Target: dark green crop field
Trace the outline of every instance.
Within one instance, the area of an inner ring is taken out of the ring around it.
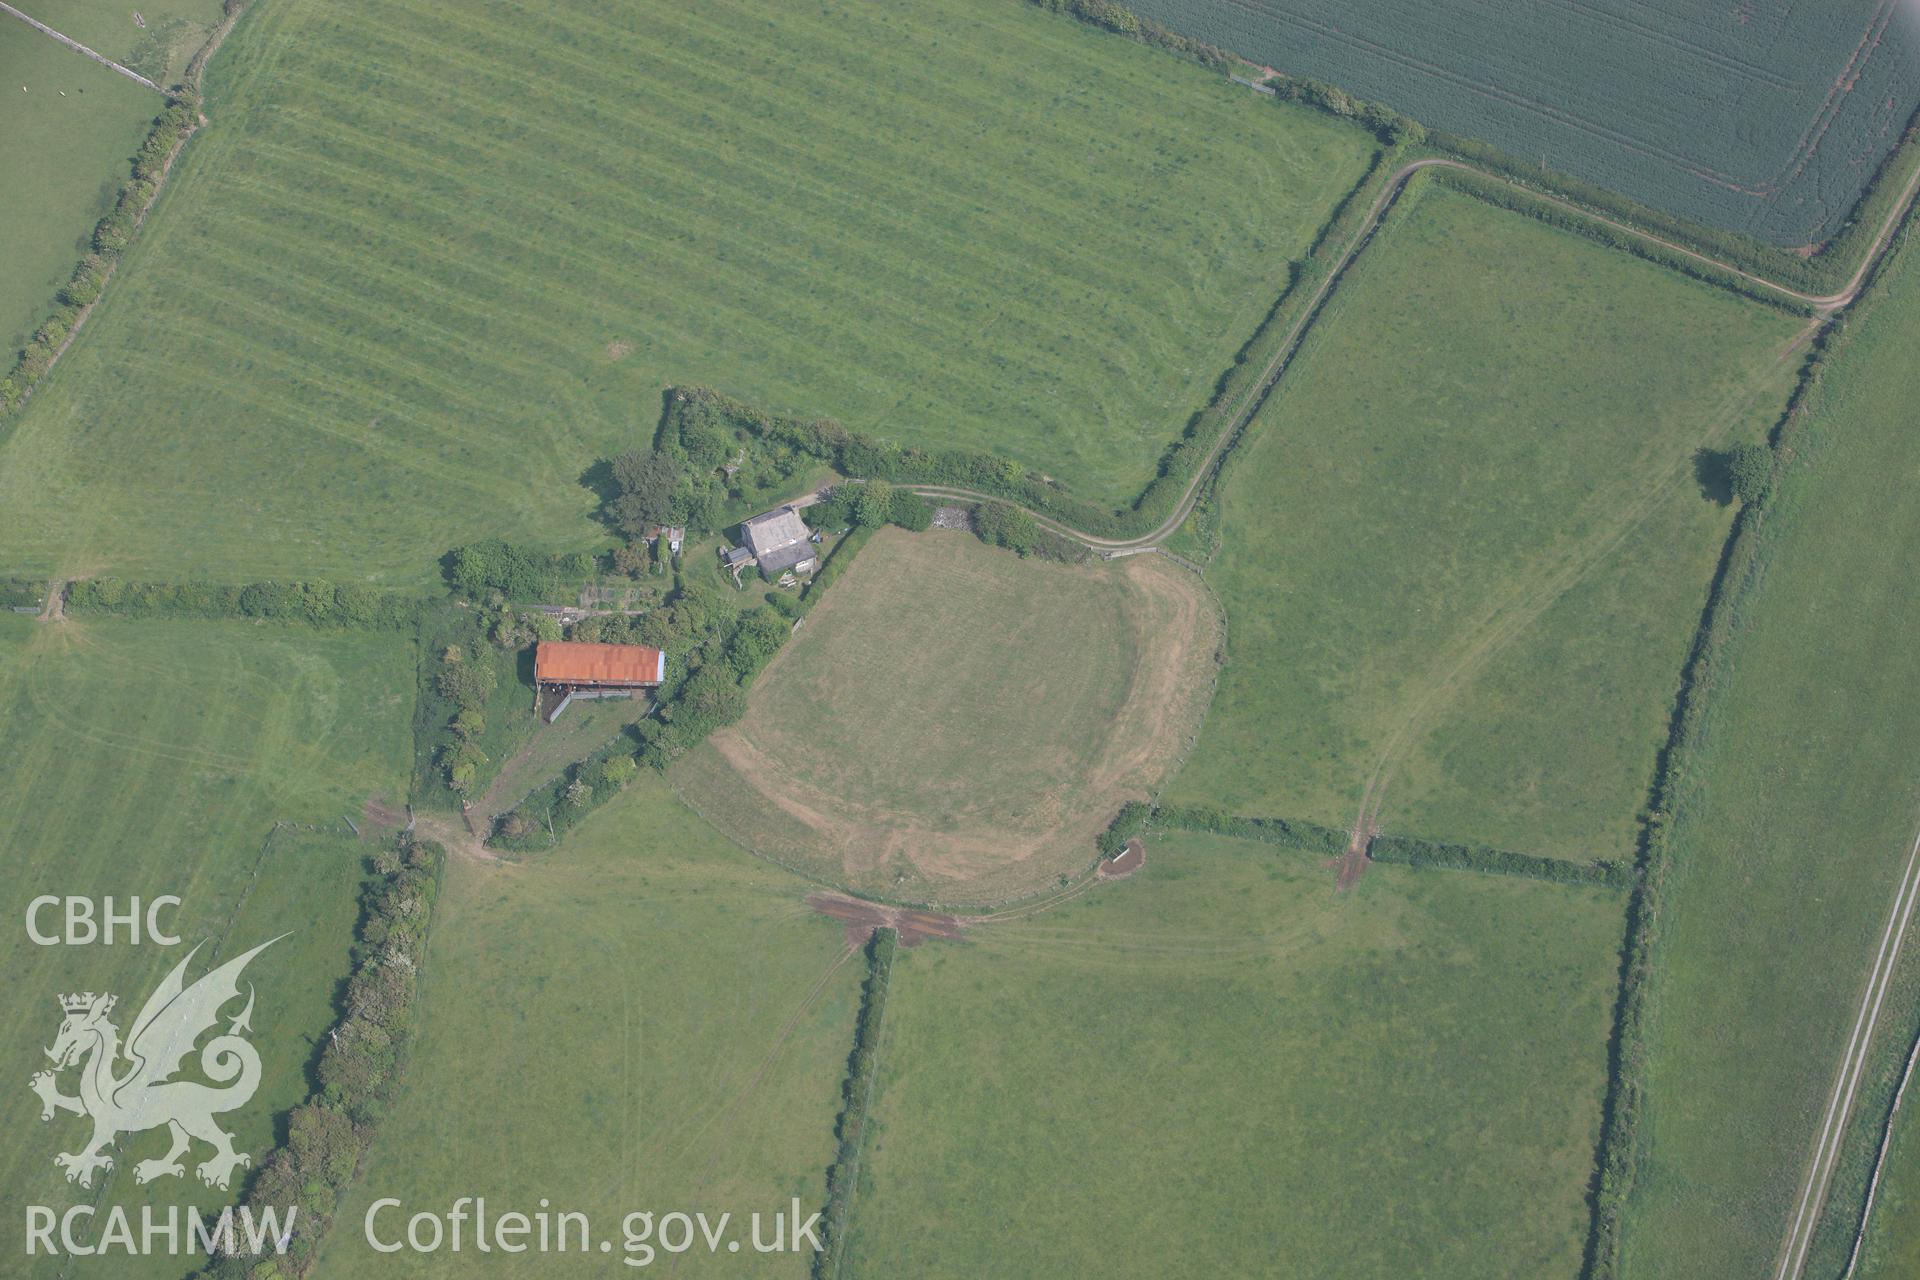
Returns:
[[[1395,0],[1359,5],[1333,0],[1140,0],[1129,5],[1143,16],[1295,75],[1316,78],[1414,115],[1430,126],[1488,141],[1518,157],[1620,192],[1649,205],[1786,246],[1819,243],[1834,234],[1920,104],[1920,13],[1900,0],[1832,0],[1819,4],[1741,4],[1691,0],[1655,5],[1630,0],[1516,5],[1507,0]]]
[[[823,7],[575,3],[537,6],[283,0],[250,11],[209,70],[209,117],[82,343],[35,394],[0,456],[0,564],[24,570],[91,566],[245,579],[279,573],[420,577],[446,547],[487,533],[578,546],[595,539],[585,467],[654,430],[666,383],[711,383],[771,407],[824,414],[907,444],[972,446],[1010,455],[1089,496],[1130,499],[1286,286],[1290,267],[1369,161],[1371,137],[1306,109],[1279,111],[1197,68],[1010,1],[941,8],[868,0]]]

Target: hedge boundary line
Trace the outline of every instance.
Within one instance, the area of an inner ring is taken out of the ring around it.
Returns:
[[[68,613],[147,618],[271,620],[323,628],[399,632],[416,627],[422,602],[418,597],[356,584],[337,584],[323,580],[226,584],[190,581],[172,583],[127,581],[112,577],[76,580],[67,584],[63,607]]]
[[[841,576],[876,530],[871,527],[857,527],[837,540],[829,550],[818,570],[799,592],[797,603],[800,611],[795,615],[795,626],[812,609],[817,599],[836,578]]]
[[[132,236],[156,200],[160,186],[186,138],[192,134],[199,101],[189,90],[169,93],[167,106],[156,116],[132,163],[131,176],[121,184],[112,209],[98,221],[90,236],[91,251],[79,260],[66,284],[57,291],[52,308],[17,355],[6,375],[0,378],[0,415],[23,403],[67,349],[101,296]]]
[[[1484,845],[1455,844],[1416,837],[1383,835],[1374,837],[1368,848],[1369,861],[1385,864],[1510,876],[1566,884],[1588,884],[1621,889],[1632,885],[1636,873],[1630,864],[1602,860],[1576,861],[1515,852]],[[1352,836],[1348,831],[1315,823],[1281,818],[1237,816],[1208,806],[1149,806],[1138,803],[1125,805],[1098,842],[1104,856],[1114,856],[1134,834],[1149,830],[1179,830],[1220,835],[1287,847],[1334,858],[1345,855]]]
[[[207,121],[201,110],[200,82],[206,65],[248,7],[248,0],[225,0],[223,20],[189,60],[181,83],[163,91],[169,99],[132,161],[130,177],[122,183],[112,209],[98,221],[90,237],[92,251],[80,259],[69,280],[57,293],[53,307],[0,381],[0,420],[26,401],[69,348],[109,284],[120,261],[157,202],[169,174],[193,133]]]
[[[1153,809],[1144,817],[1143,828],[1157,830],[1179,830],[1220,835],[1298,849],[1331,857],[1342,856],[1351,838],[1348,832],[1319,824],[1280,818],[1241,817],[1206,806],[1162,806]]]
[[[1677,241],[1692,250],[1804,293],[1844,290],[1871,247],[1885,217],[1891,214],[1915,168],[1920,168],[1920,114],[1916,112],[1863,191],[1840,228],[1809,258],[1739,233],[1720,230],[1680,216],[1665,213],[1600,186],[1540,168],[1482,141],[1440,130],[1428,130],[1427,144],[1464,162],[1480,166],[1502,180],[1531,191],[1567,201],[1588,212],[1625,221],[1638,230]]]
[[[1874,1155],[1863,1205],[1858,1214],[1858,1222],[1853,1234],[1850,1255],[1840,1280],[1850,1280],[1856,1269],[1870,1223],[1871,1213],[1878,1191],[1886,1159],[1893,1137],[1893,1126],[1916,1068],[1920,1063],[1920,1036],[1916,1036],[1880,1124],[1880,1139]]]
[[[1562,884],[1594,885],[1618,889],[1630,887],[1636,878],[1632,863],[1603,860],[1578,861],[1521,853],[1484,845],[1464,845],[1404,836],[1378,835],[1369,844],[1368,857],[1371,862],[1512,876]]]
[[[246,1252],[243,1235],[232,1237],[237,1249],[213,1259],[196,1274],[204,1280],[230,1280],[258,1276],[305,1276],[336,1213],[342,1193],[358,1179],[403,1069],[418,1002],[420,969],[425,956],[446,859],[443,847],[430,842],[415,842],[404,833],[374,859],[379,878],[367,887],[342,1009],[321,1052],[317,1073],[321,1086],[288,1114],[288,1141],[269,1152],[252,1173],[241,1202],[256,1212],[287,1210],[285,1255]]]
[[[1704,262],[1637,234],[1626,233],[1582,210],[1578,213],[1551,202],[1545,194],[1475,169],[1448,164],[1433,167],[1435,181],[1495,207],[1514,212],[1676,272],[1700,282],[1724,289],[1747,299],[1801,317],[1812,317],[1818,310],[1812,303],[1725,270],[1721,264]]]
[[[875,930],[865,949],[868,966],[843,1095],[843,1108],[836,1123],[837,1153],[827,1172],[828,1193],[823,1219],[823,1248],[814,1256],[813,1280],[838,1280],[844,1266],[847,1228],[857,1187],[878,1060],[878,1043],[890,986],[892,963],[898,948],[898,934],[894,928],[882,927]]]
[[[880,480],[914,489],[954,486],[973,499],[1000,498],[1076,532],[1112,540],[1149,535],[1175,511],[1196,474],[1223,457],[1288,365],[1287,354],[1331,291],[1321,294],[1316,287],[1350,262],[1349,250],[1373,204],[1364,197],[1378,189],[1393,170],[1397,151],[1381,148],[1359,180],[1334,207],[1264,319],[1221,374],[1210,399],[1163,449],[1154,477],[1134,498],[1115,505],[1082,497],[1029,471],[1023,464],[982,451],[959,449],[931,450],[903,447],[883,438],[851,430],[834,418],[773,414],[711,387],[691,384],[669,388],[661,432],[671,431],[676,415],[696,411],[718,412],[734,427],[805,452],[845,476]]]
[[[1910,118],[1898,143],[1886,154],[1840,227],[1809,256],[1675,214],[1664,212],[1598,185],[1521,160],[1484,141],[1429,127],[1382,104],[1365,101],[1316,80],[1274,72],[1234,52],[1165,28],[1109,0],[1028,0],[1031,4],[1102,30],[1182,56],[1232,78],[1237,69],[1260,78],[1236,81],[1279,100],[1300,102],[1335,117],[1355,121],[1390,142],[1423,141],[1435,151],[1483,168],[1506,182],[1571,203],[1592,214],[1621,219],[1648,234],[1673,239],[1692,250],[1805,293],[1844,290],[1904,190],[1904,182],[1920,165],[1920,110]]]
[[[1771,437],[1772,473],[1762,493],[1739,509],[1710,588],[1700,627],[1683,670],[1667,743],[1659,753],[1637,861],[1638,879],[1629,903],[1601,1134],[1591,1195],[1592,1223],[1582,1280],[1619,1280],[1622,1227],[1644,1143],[1639,1123],[1644,1106],[1647,1059],[1648,986],[1660,940],[1661,908],[1673,857],[1672,833],[1697,784],[1693,769],[1729,642],[1748,599],[1764,576],[1770,557],[1759,544],[1783,468],[1793,458],[1827,365],[1843,349],[1849,322],[1844,309],[1832,317],[1817,336],[1783,414]],[[1863,275],[1858,296],[1864,296],[1912,231],[1916,206],[1910,205],[1880,253]]]

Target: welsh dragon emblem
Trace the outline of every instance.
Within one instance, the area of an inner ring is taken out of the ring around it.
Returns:
[[[197,1052],[200,1072],[215,1084],[173,1079],[206,1031],[216,1028],[221,1008],[240,996],[239,977],[245,966],[277,937],[216,968],[187,987],[183,977],[198,945],[172,970],[145,1002],[122,1043],[118,1028],[109,1018],[117,999],[109,994],[88,992],[60,997],[64,1018],[53,1046],[45,1051],[55,1066],[34,1075],[30,1085],[43,1103],[43,1122],[61,1110],[92,1119],[92,1139],[78,1151],[54,1156],[69,1182],[90,1188],[96,1170],[111,1170],[115,1161],[106,1153],[120,1135],[166,1126],[172,1143],[165,1155],[136,1163],[135,1178],[142,1185],[159,1177],[184,1175],[182,1159],[196,1139],[215,1148],[211,1157],[196,1166],[202,1183],[226,1190],[235,1170],[251,1165],[250,1155],[233,1150],[233,1135],[221,1129],[214,1116],[246,1104],[257,1089],[262,1071],[258,1053],[242,1034],[249,1031],[255,996],[249,983],[245,1007]],[[71,1066],[79,1069],[78,1094],[60,1093],[57,1076]]]

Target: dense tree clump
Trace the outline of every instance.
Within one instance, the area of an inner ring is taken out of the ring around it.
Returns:
[[[609,463],[617,494],[608,505],[609,524],[632,542],[647,538],[656,527],[684,522],[687,512],[679,502],[682,472],[673,457],[652,449],[619,453]]]
[[[590,577],[595,571],[594,557],[584,552],[548,554],[512,544],[499,539],[488,539],[458,547],[445,560],[447,578],[454,587],[474,597],[496,592],[510,600],[533,601],[559,593],[569,585]]]
[[[1728,474],[1733,494],[1745,505],[1761,501],[1769,491],[1772,483],[1773,453],[1766,445],[1748,443],[1736,447],[1727,454]]]

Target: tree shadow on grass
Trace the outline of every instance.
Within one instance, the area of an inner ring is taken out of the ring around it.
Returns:
[[[595,461],[580,474],[577,482],[598,497],[603,506],[610,503],[619,496],[619,489],[614,477],[610,460],[602,458]]]
[[[1734,497],[1731,470],[1731,455],[1728,451],[1704,448],[1697,449],[1693,457],[1695,478],[1703,498],[1724,507],[1731,505]]]

